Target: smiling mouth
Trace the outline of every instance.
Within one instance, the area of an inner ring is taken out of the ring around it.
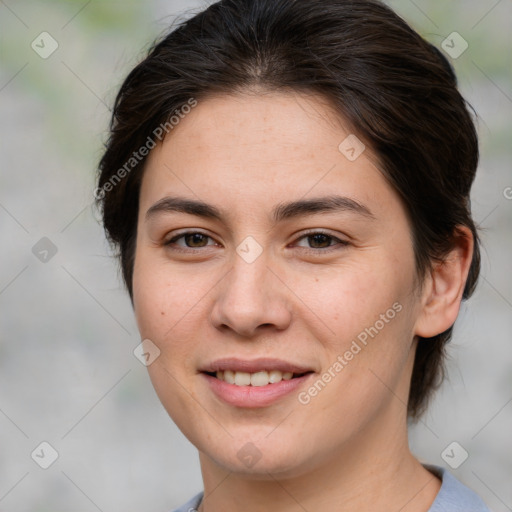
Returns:
[[[289,380],[303,376],[313,372],[309,371],[301,373],[283,372],[278,370],[264,371],[260,371],[252,373],[238,371],[224,370],[226,371],[208,372],[203,372],[212,377],[215,377],[219,380],[238,386],[251,386],[258,387],[276,384],[284,380]]]

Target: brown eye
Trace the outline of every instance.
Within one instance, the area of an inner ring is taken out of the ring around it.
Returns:
[[[318,233],[320,234],[308,235],[307,238],[310,242],[310,245],[312,241],[312,245],[315,248],[320,248],[329,247],[330,245],[330,241],[334,239],[331,237],[322,233]]]
[[[208,244],[203,243],[206,242],[208,237],[200,233],[195,233],[191,234],[188,234],[183,236],[184,240],[185,240],[187,245],[189,246],[196,247],[202,247]]]
[[[297,240],[306,240],[309,246],[300,245],[298,244],[299,247],[303,247],[306,251],[319,254],[333,250],[337,250],[349,245],[348,242],[342,240],[327,233],[317,231],[315,232],[307,233]]]
[[[204,247],[208,245],[213,245],[206,242],[212,238],[200,232],[186,232],[178,235],[172,238],[164,243],[165,246],[170,246],[175,245],[182,248],[187,249],[194,249]],[[175,243],[182,238],[185,244],[179,243]]]

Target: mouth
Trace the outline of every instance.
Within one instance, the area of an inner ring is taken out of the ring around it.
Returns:
[[[203,372],[208,375],[217,379],[236,386],[247,386],[260,387],[279,383],[284,380],[285,381],[301,377],[313,372],[309,371],[299,373],[287,372],[283,372],[279,370],[266,370],[258,371],[253,373],[240,371],[228,370],[224,371],[208,372]]]
[[[246,408],[264,407],[272,404],[301,387],[315,373],[314,369],[281,360],[273,359],[242,360],[234,358],[229,358],[216,361],[199,370],[205,379],[210,389],[216,397],[232,406]]]

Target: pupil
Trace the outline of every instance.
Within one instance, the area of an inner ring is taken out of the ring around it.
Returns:
[[[188,235],[187,238],[187,242],[190,242],[191,240],[191,244],[194,245],[195,243],[199,243],[202,241],[204,241],[203,238],[205,236],[199,233],[194,233],[196,234]],[[204,246],[204,244],[200,245],[200,246]]]
[[[322,245],[322,238],[324,242],[327,242],[327,246],[328,246],[329,238],[327,235],[323,234],[316,234],[309,237],[313,239],[316,241],[312,244],[315,245],[316,242],[320,241],[320,245]]]

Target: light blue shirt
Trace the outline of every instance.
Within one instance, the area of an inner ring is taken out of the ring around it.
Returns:
[[[441,488],[428,512],[490,512],[478,495],[459,481],[444,468],[437,466],[424,464],[425,468],[434,473],[442,480]],[[203,491],[179,508],[172,512],[196,512],[203,497]]]

